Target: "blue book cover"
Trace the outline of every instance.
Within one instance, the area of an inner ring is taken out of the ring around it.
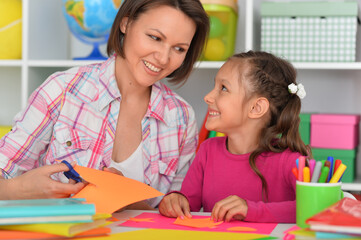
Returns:
[[[22,218],[33,217],[56,216],[63,216],[86,215],[95,215],[95,205],[91,204],[85,203],[85,199],[79,198],[60,198],[58,199],[40,199],[18,200],[0,200],[0,219],[5,218]]]

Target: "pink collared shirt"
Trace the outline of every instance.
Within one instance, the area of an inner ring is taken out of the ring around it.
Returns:
[[[115,71],[115,56],[111,56],[106,62],[73,68],[66,71],[54,73],[31,95],[27,108],[16,116],[12,131],[0,140],[0,168],[10,176],[14,177],[39,166],[55,163],[58,160],[76,161],[79,165],[97,169],[101,169],[110,164],[117,120],[121,98],[114,75]],[[189,166],[194,158],[198,139],[198,133],[194,111],[190,105],[161,82],[157,82],[152,87],[151,97],[146,114],[142,121],[142,138],[144,166],[144,182],[164,193],[174,190],[179,190]],[[52,176],[55,180],[66,181],[65,176],[61,173]],[[156,206],[161,198],[149,200],[152,206]]]

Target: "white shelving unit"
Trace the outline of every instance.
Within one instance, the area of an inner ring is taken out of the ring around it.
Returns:
[[[62,1],[56,0],[22,0],[23,6],[23,27],[22,60],[0,60],[0,117],[0,125],[11,125],[14,115],[24,108],[31,93],[53,72],[65,70],[70,67],[88,64],[92,61],[75,61],[71,60],[73,56],[84,56],[90,53],[91,47],[84,45],[71,36],[62,13]],[[308,95],[303,101],[302,112],[342,113],[361,113],[361,71],[360,30],[358,36],[357,62],[352,63],[293,63],[298,70],[298,81],[304,84]],[[213,88],[214,77],[223,62],[198,62],[188,82],[183,87],[170,86],[189,102],[195,108],[199,127],[206,113],[207,107],[202,98]],[[236,45],[236,52],[254,49],[260,50],[260,5],[263,0],[238,0],[239,11],[238,16],[238,27]],[[359,183],[344,184],[343,190],[361,191],[361,180]],[[361,173],[361,159],[359,155],[357,159],[358,167],[357,171],[360,181]],[[360,8],[361,0],[357,0]]]

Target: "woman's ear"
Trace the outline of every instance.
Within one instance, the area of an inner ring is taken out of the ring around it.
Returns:
[[[249,115],[249,118],[255,119],[260,118],[263,116],[268,112],[269,108],[269,102],[267,98],[263,97],[259,97],[254,100],[251,106],[251,108],[248,115]]]
[[[124,34],[126,33],[128,21],[129,18],[128,17],[124,17],[121,21],[120,26],[120,31]]]

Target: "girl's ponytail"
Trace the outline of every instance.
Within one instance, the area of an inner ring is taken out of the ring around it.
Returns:
[[[300,113],[301,107],[300,98],[296,95],[292,95],[289,100],[285,106],[278,119],[276,127],[277,131],[281,134],[277,144],[280,149],[285,149],[289,148],[292,152],[298,152],[305,156],[310,156],[310,151],[309,147],[305,146],[304,142],[302,140],[299,132],[300,118]]]

